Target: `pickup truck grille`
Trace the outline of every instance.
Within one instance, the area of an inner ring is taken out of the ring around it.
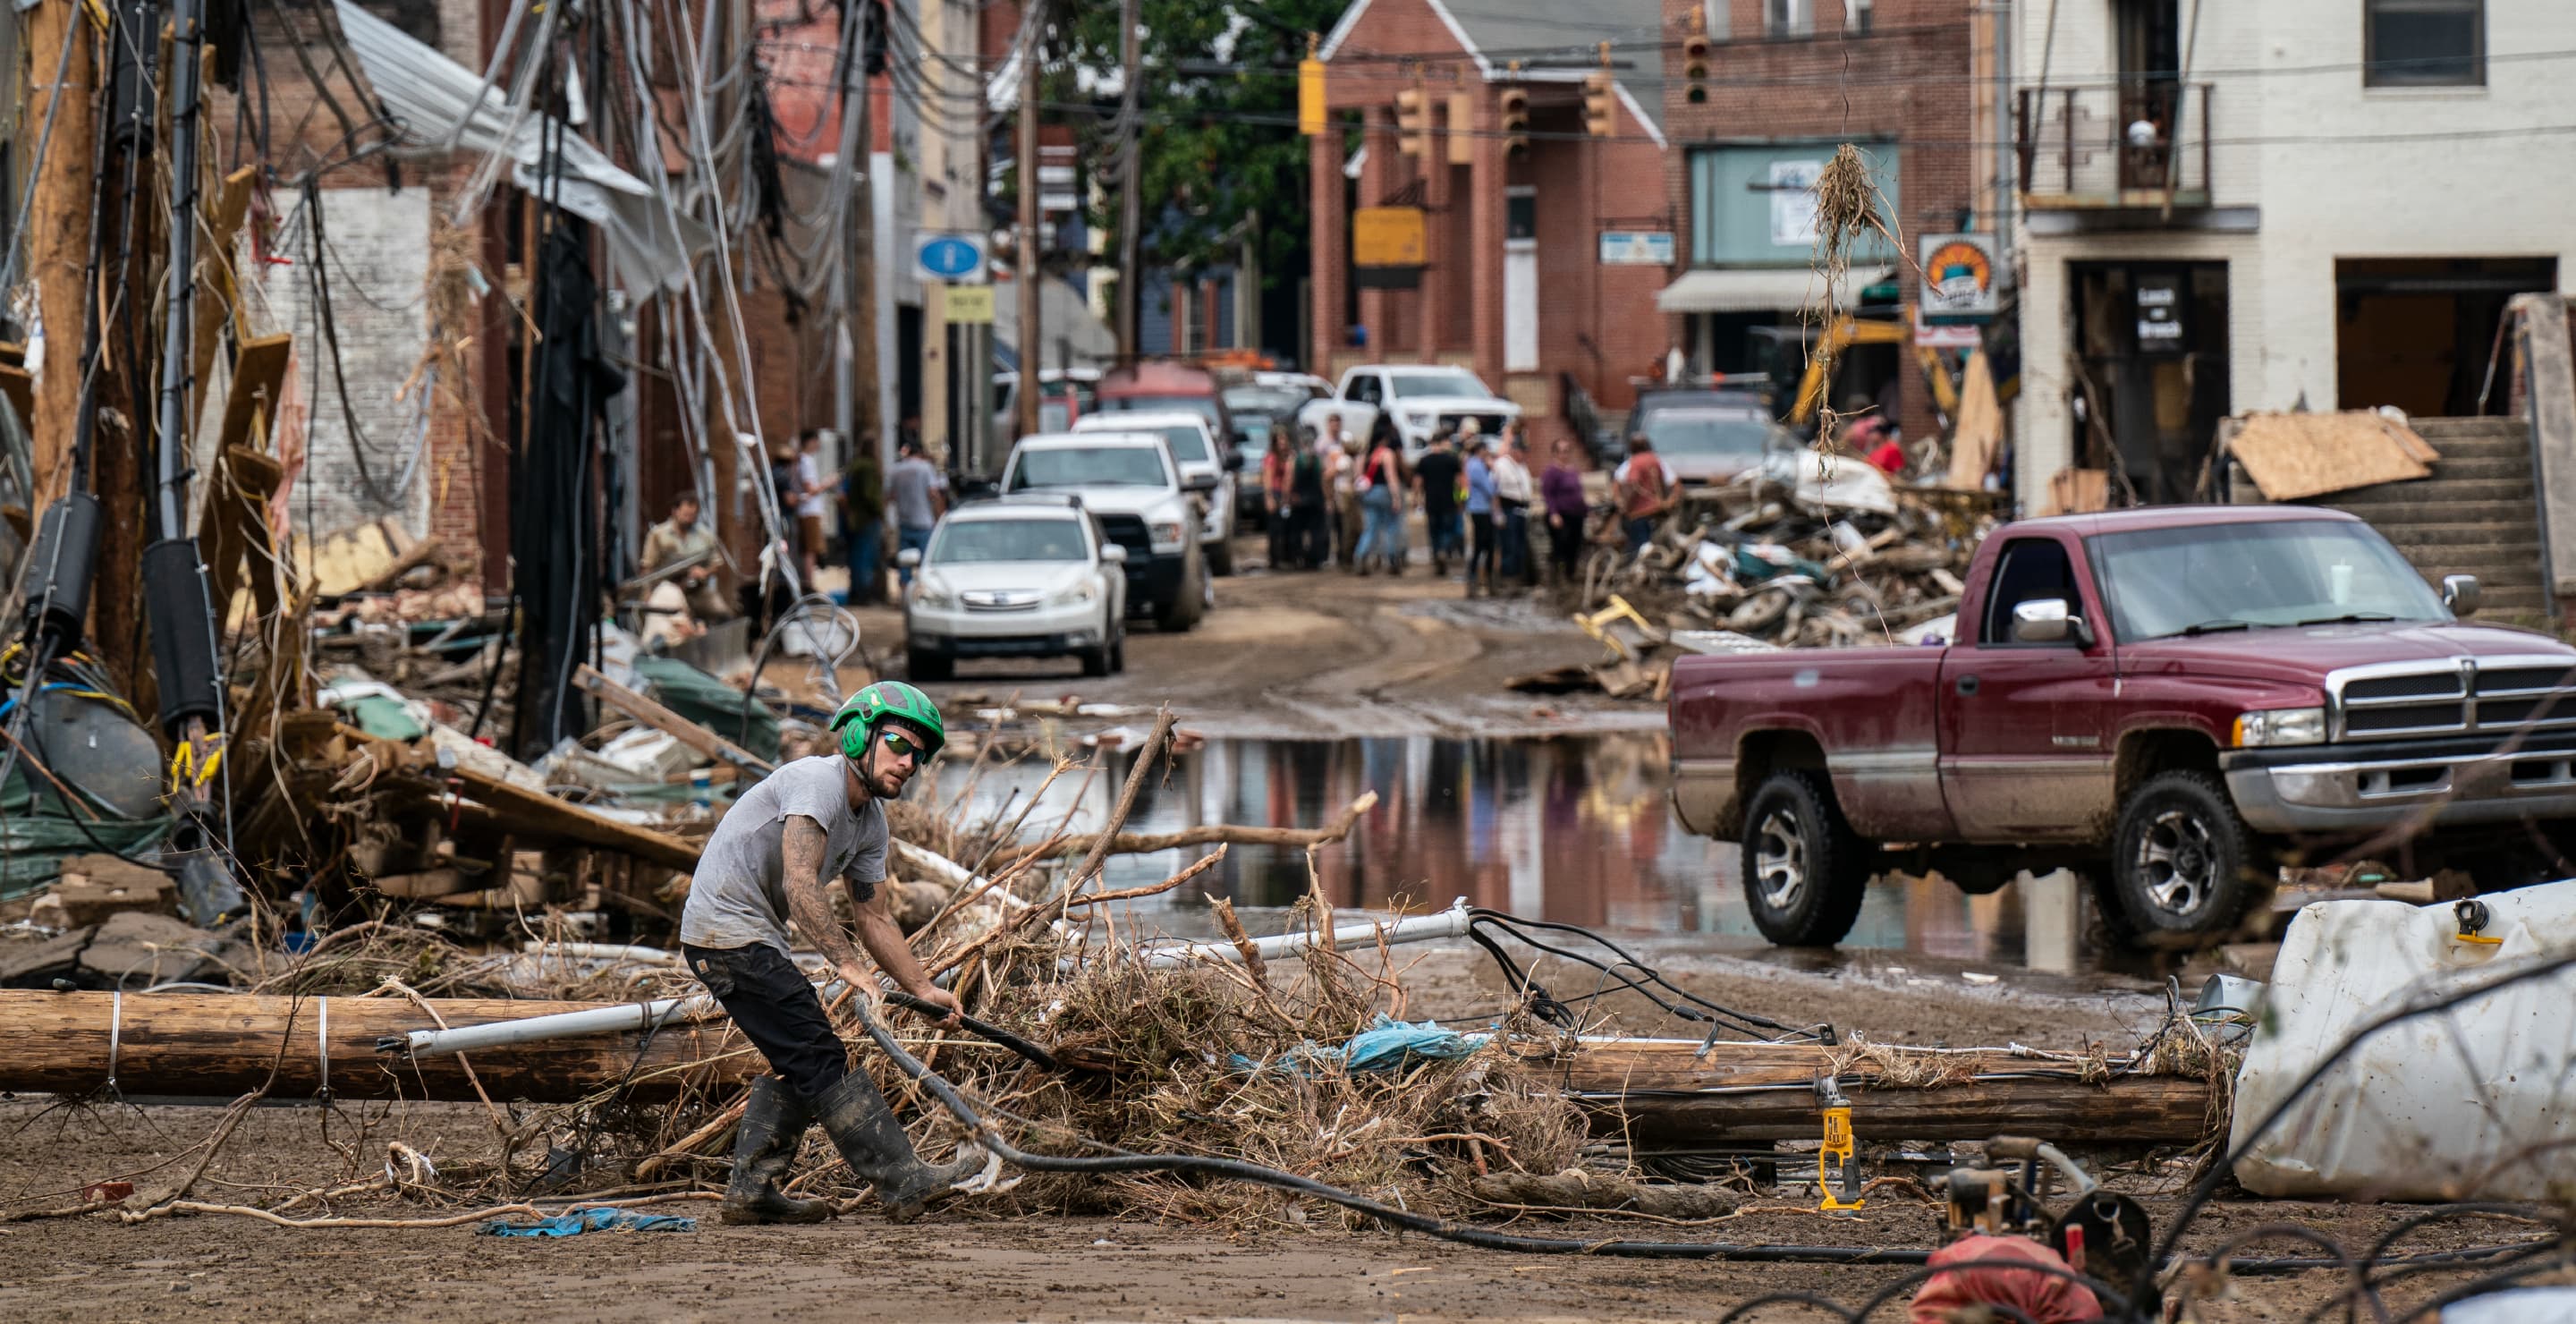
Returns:
[[[1129,556],[1128,568],[1130,575],[1140,571],[1153,554],[1146,522],[1140,516],[1125,514],[1103,514],[1096,517],[1103,532],[1109,540],[1126,548]]]
[[[2334,700],[2336,738],[2362,739],[2576,727],[2576,659],[2541,656],[2457,661],[2437,667],[2398,664],[2354,668],[2329,676],[2328,689]]]
[[[1439,430],[1455,432],[1464,420],[1472,418],[1477,421],[1481,435],[1491,438],[1499,436],[1507,420],[1507,415],[1500,413],[1443,413],[1438,416]]]

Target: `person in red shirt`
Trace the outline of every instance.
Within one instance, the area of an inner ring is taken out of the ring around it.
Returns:
[[[1635,556],[1652,540],[1656,521],[1678,504],[1675,485],[1653,450],[1651,441],[1642,433],[1630,437],[1630,456],[1618,485],[1618,501],[1629,554]]]

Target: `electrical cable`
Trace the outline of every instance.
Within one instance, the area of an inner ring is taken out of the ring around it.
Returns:
[[[1764,1041],[1837,1043],[1831,1024],[1798,1028],[1724,1006],[1680,989],[1605,935],[1574,925],[1523,918],[1481,907],[1470,907],[1468,935],[1500,964],[1507,985],[1539,1019],[1567,1030],[1578,1028],[1572,1006],[1598,999],[1613,990],[1609,982],[1617,980],[1617,989],[1645,997],[1670,1016],[1708,1024],[1712,1043],[1720,1029],[1731,1029]],[[1558,1000],[1542,987],[1486,932],[1490,929],[1534,949],[1595,969],[1605,977],[1595,992]],[[1609,950],[1619,959],[1613,964],[1535,939],[1524,928],[1572,934]]]

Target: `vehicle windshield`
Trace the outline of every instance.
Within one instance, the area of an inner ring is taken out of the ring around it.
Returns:
[[[1096,402],[1098,410],[1104,412],[1186,412],[1198,415],[1214,429],[1221,422],[1217,399],[1205,395],[1183,396],[1122,395],[1102,397]]]
[[[1785,431],[1759,411],[1731,408],[1687,407],[1658,409],[1646,414],[1639,428],[1662,454],[1761,456],[1775,434],[1785,435]]]
[[[1166,438],[1176,460],[1182,464],[1207,463],[1211,459],[1203,431],[1194,426],[1172,425],[1156,429]]]
[[[2189,526],[2096,536],[2087,542],[2118,638],[2129,642],[2222,631],[2358,621],[2430,622],[2450,619],[2434,591],[2385,539],[2365,525],[2335,521],[2295,521]]]
[[[1068,518],[984,519],[943,522],[924,559],[933,565],[1009,562],[1080,562],[1087,559],[1087,546],[1078,522]]]
[[[1013,491],[1057,487],[1112,486],[1169,487],[1171,480],[1158,453],[1140,446],[1122,446],[1045,448],[1021,451],[1014,464],[1004,490]]]
[[[1461,371],[1389,374],[1391,393],[1398,398],[1451,397],[1492,398],[1493,394],[1473,373]]]
[[[1224,394],[1228,410],[1236,416],[1238,428],[1245,414],[1258,414],[1267,417],[1292,416],[1309,398],[1305,393],[1280,387],[1255,386],[1230,389]]]

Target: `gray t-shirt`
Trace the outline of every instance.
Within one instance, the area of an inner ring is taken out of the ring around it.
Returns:
[[[866,903],[885,877],[889,832],[883,808],[872,798],[855,811],[849,806],[844,779],[845,759],[836,753],[805,758],[782,766],[741,797],[726,813],[702,851],[682,917],[681,941],[692,946],[729,949],[763,943],[787,954],[789,908],[785,887],[782,845],[785,819],[792,815],[811,818],[827,830],[823,876],[844,878],[853,903]]]
[[[931,495],[938,483],[938,472],[927,460],[916,456],[898,460],[886,479],[886,489],[894,507],[898,527],[906,529],[929,529],[935,525],[937,518]]]

